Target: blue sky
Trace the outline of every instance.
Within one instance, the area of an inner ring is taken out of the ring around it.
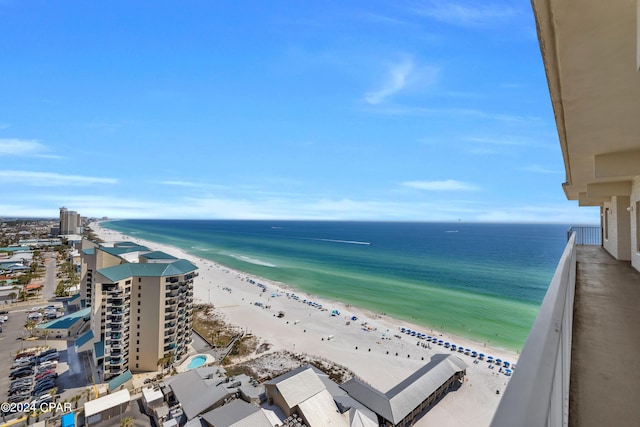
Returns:
[[[561,185],[566,178],[529,1],[268,1],[221,2],[201,1],[116,1],[106,2],[1,0],[0,11],[0,216],[56,216],[61,205],[85,215],[121,218],[243,218],[536,222],[597,223],[598,211],[566,200]]]

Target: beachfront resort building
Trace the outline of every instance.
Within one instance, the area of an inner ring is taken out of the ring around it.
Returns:
[[[532,0],[537,32],[566,172],[566,181],[561,185],[568,200],[599,209],[600,225],[595,227],[574,227],[569,235],[568,243],[518,362],[518,367],[509,383],[492,422],[492,426],[640,426],[640,369],[637,362],[640,346],[637,328],[640,323],[640,142],[640,2],[636,0],[607,2],[590,0],[578,2],[555,0]]]
[[[170,354],[172,363],[186,356],[191,337],[193,298],[193,282],[198,267],[188,261],[129,242],[118,243],[111,245],[97,245],[85,240],[82,244],[81,255],[81,306],[90,309],[90,329],[77,339],[76,346],[78,351],[91,350],[96,367],[103,372],[103,379],[109,379],[129,371],[137,372],[157,370],[159,360]]]
[[[59,235],[75,235],[82,234],[82,226],[81,217],[79,213],[75,211],[70,211],[64,207],[60,207],[60,222]]]
[[[359,379],[353,378],[338,386],[325,373],[310,365],[303,366],[265,383],[266,395],[269,403],[277,405],[289,419],[299,419],[300,423],[310,427],[339,426],[351,427],[356,426],[370,426],[403,427],[412,425],[434,404],[448,392],[457,388],[463,383],[467,364],[454,354],[437,354],[426,364],[386,393],[381,392]]]

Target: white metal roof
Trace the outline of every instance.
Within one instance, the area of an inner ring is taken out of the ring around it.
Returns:
[[[89,401],[84,404],[85,417],[89,417],[122,404],[130,401],[130,395],[127,389],[122,390],[97,399]]]

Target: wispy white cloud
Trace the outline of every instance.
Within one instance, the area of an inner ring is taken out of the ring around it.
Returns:
[[[477,191],[481,188],[475,185],[455,180],[449,180],[433,181],[409,181],[401,183],[403,186],[415,189],[429,191]]]
[[[526,222],[535,223],[537,222],[575,224],[597,224],[599,219],[599,208],[581,207],[564,204],[554,205],[539,205],[507,206],[483,212],[476,215],[476,221],[487,222]]]
[[[133,198],[97,195],[94,191],[87,195],[74,189],[72,194],[54,193],[48,190],[39,194],[33,194],[28,201],[4,203],[0,199],[0,211],[6,216],[31,217],[57,217],[57,206],[68,206],[85,216],[96,217],[157,219],[161,218],[200,219],[292,219],[315,220],[397,220],[442,221],[499,222],[551,222],[573,224],[597,223],[599,216],[598,209],[583,208],[567,203],[527,206],[514,205],[497,207],[494,202],[488,203],[469,200],[449,200],[445,203],[437,202],[357,199],[348,197],[340,198],[299,198],[277,197],[261,200],[254,200],[238,197],[181,198],[158,201],[147,199],[142,195]]]
[[[47,150],[46,146],[35,140],[29,140],[13,138],[4,138],[0,140],[0,156],[35,156],[40,155]]]
[[[365,95],[365,101],[370,104],[375,105],[383,103],[390,97],[404,89],[407,84],[411,74],[415,68],[412,60],[405,60],[397,64],[392,65],[388,71],[385,81],[381,84],[379,88],[373,91],[367,92]]]
[[[459,1],[450,1],[428,0],[422,2],[419,6],[413,9],[416,14],[434,19],[452,25],[475,28],[478,27],[485,27],[494,24],[504,22],[511,19],[520,13],[509,4],[504,2],[494,2],[472,1],[465,2]]]
[[[8,170],[0,170],[0,182],[7,183],[19,183],[23,185],[41,187],[64,186],[85,186],[97,184],[115,184],[119,181],[114,178],[95,177],[75,175],[65,175],[56,173],[28,171]]]

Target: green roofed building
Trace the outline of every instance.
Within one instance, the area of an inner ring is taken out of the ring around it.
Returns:
[[[197,267],[189,261],[130,242],[97,245],[83,240],[81,279],[81,297],[91,312],[91,325],[94,363],[102,371],[104,380],[111,380],[128,371],[135,372],[157,371],[159,360],[169,354],[175,362],[184,357],[191,339],[194,279],[197,275]],[[84,343],[83,348],[92,349],[90,343]]]

